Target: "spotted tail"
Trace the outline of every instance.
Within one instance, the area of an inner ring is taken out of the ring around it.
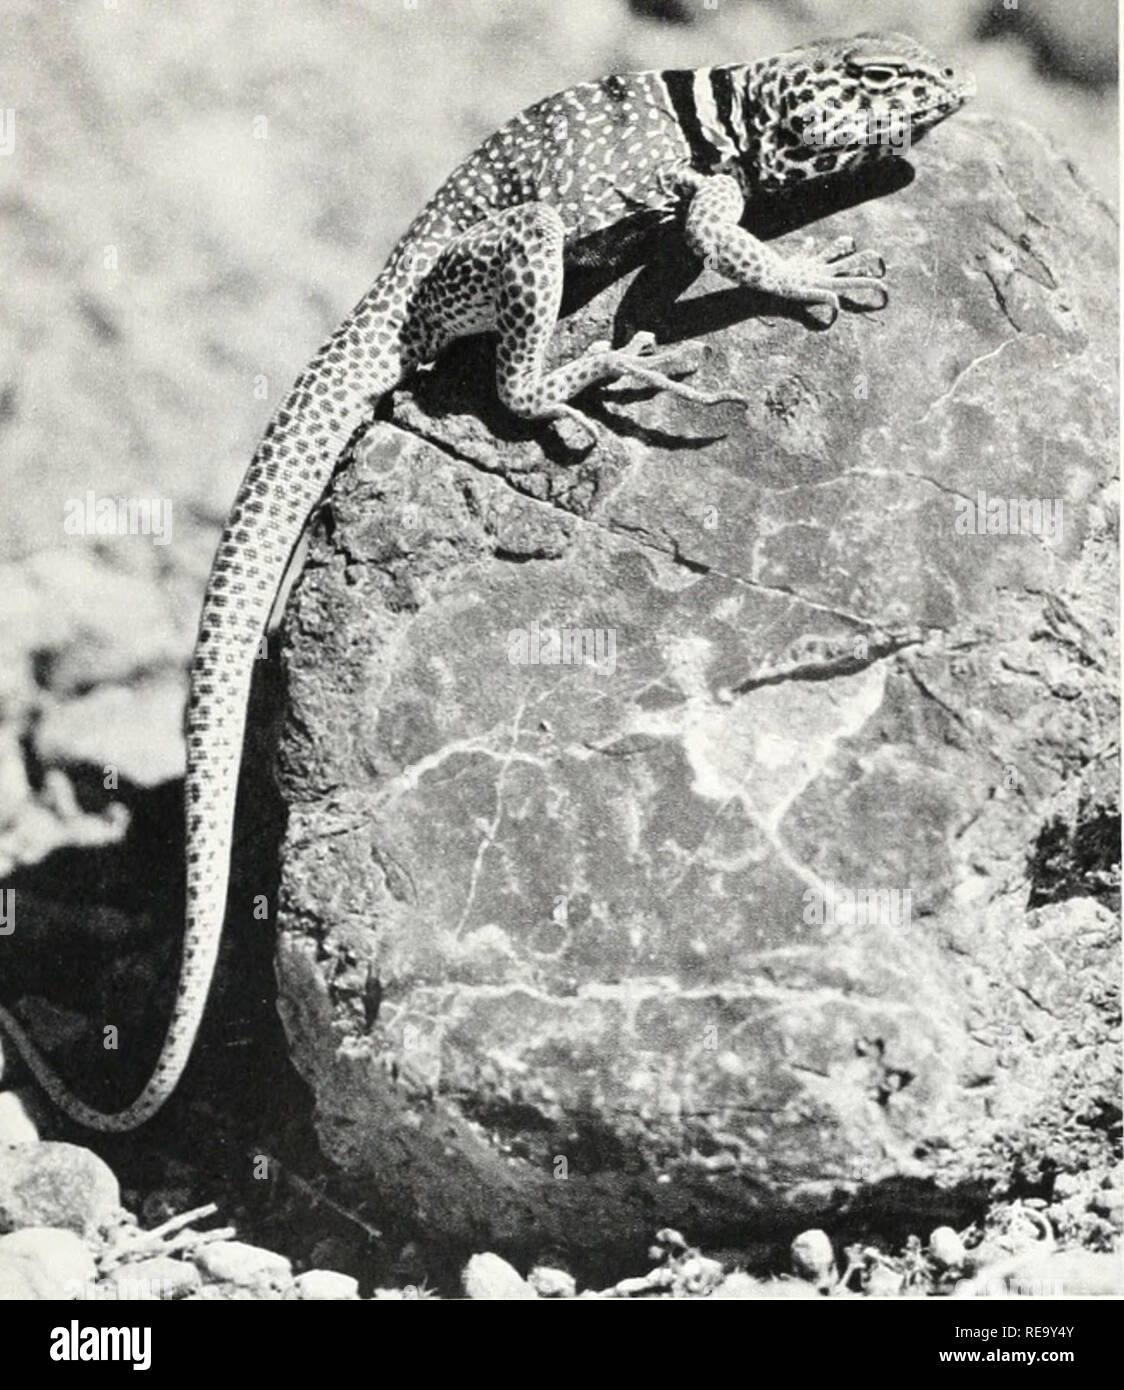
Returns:
[[[228,886],[235,802],[249,690],[257,650],[291,554],[349,439],[378,396],[394,388],[408,367],[395,325],[376,313],[384,276],[317,353],[275,415],[245,475],[223,533],[207,585],[192,668],[187,720],[186,819],[187,831],[186,919],[178,993],[157,1063],[143,1091],[125,1110],[107,1114],[80,1101],[57,1079],[18,1022],[0,1007],[0,1023],[47,1095],[72,1121],[102,1132],[125,1132],[146,1122],[168,1099],[186,1066],[205,1007],[219,947]]]

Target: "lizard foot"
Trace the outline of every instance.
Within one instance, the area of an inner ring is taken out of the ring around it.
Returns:
[[[716,404],[727,400],[748,405],[747,398],[738,393],[725,391],[705,392],[676,379],[677,376],[690,375],[699,368],[704,350],[700,343],[688,340],[669,348],[659,349],[651,332],[637,332],[623,348],[611,350],[610,355],[615,369],[622,375],[633,376],[661,389],[701,404]]]
[[[838,295],[873,290],[882,295],[881,308],[888,302],[888,293],[884,284],[885,264],[881,256],[873,252],[856,250],[853,238],[845,236],[838,238],[825,249],[817,253],[811,245],[806,245],[803,253],[786,261],[785,270],[801,289],[824,294],[822,301],[838,311]]]
[[[872,279],[882,279],[885,274],[885,263],[880,254],[870,251],[859,251],[852,236],[843,235],[838,237],[825,248],[817,252],[814,239],[806,240],[799,260],[816,264],[834,276],[845,274],[860,274]]]

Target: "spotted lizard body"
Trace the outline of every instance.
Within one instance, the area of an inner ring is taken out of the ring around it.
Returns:
[[[592,383],[627,375],[702,403],[719,400],[678,379],[693,369],[689,345],[658,352],[650,335],[638,334],[623,348],[600,343],[556,370],[545,370],[546,349],[558,316],[565,270],[578,244],[644,210],[670,223],[679,215],[689,252],[732,281],[791,301],[839,308],[840,297],[881,287],[882,264],[841,241],[824,254],[783,258],[739,225],[747,201],[907,150],[910,142],[960,107],[971,94],[971,82],[900,34],[865,34],[847,39],[821,40],[759,63],[623,74],[569,88],[534,105],[496,131],[451,175],[407,230],[378,279],[306,367],[273,417],[245,475],[221,538],[206,591],[192,670],[187,720],[187,893],[185,935],[177,999],[156,1066],[138,1099],[118,1113],[104,1113],[80,1101],[53,1075],[13,1016],[0,1008],[0,1021],[48,1095],[72,1120],[99,1131],[128,1131],[150,1118],[173,1091],[188,1060],[209,992],[225,911],[236,791],[250,682],[258,645],[295,544],[350,438],[380,397],[458,337],[495,332],[498,397],[517,416],[541,421],[569,415],[591,426],[569,401]]]

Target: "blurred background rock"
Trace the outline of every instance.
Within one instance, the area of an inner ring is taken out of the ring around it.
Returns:
[[[77,0],[6,0],[0,49],[0,108],[6,116],[0,174],[2,240],[0,414],[5,502],[0,537],[0,869],[65,842],[119,833],[88,789],[108,761],[136,787],[162,782],[180,767],[179,708],[203,582],[226,507],[272,409],[316,345],[367,287],[397,236],[455,162],[509,115],[546,93],[611,71],[755,59],[819,34],[899,28],[976,71],[979,107],[1030,121],[1056,139],[1108,200],[1117,199],[1116,4],[1099,0],[946,0],[938,5],[875,0],[409,0]],[[62,530],[66,503],[91,489],[101,496],[170,499],[174,510],[170,545],[154,545],[150,537],[70,537]],[[83,794],[69,799],[58,773]]]

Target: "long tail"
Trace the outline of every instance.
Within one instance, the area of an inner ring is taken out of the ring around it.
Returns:
[[[249,689],[259,642],[293,550],[350,437],[376,398],[396,386],[408,367],[396,329],[379,311],[384,275],[325,344],[299,378],[271,422],[241,484],[209,575],[192,667],[187,722],[186,820],[187,866],[186,922],[177,998],[156,1066],[139,1097],[118,1113],[105,1113],[82,1102],[53,1074],[20,1024],[0,1007],[0,1023],[49,1098],[74,1121],[95,1131],[130,1131],[149,1119],[171,1095],[189,1058],[206,1003],[220,942],[228,885],[235,801]]]

